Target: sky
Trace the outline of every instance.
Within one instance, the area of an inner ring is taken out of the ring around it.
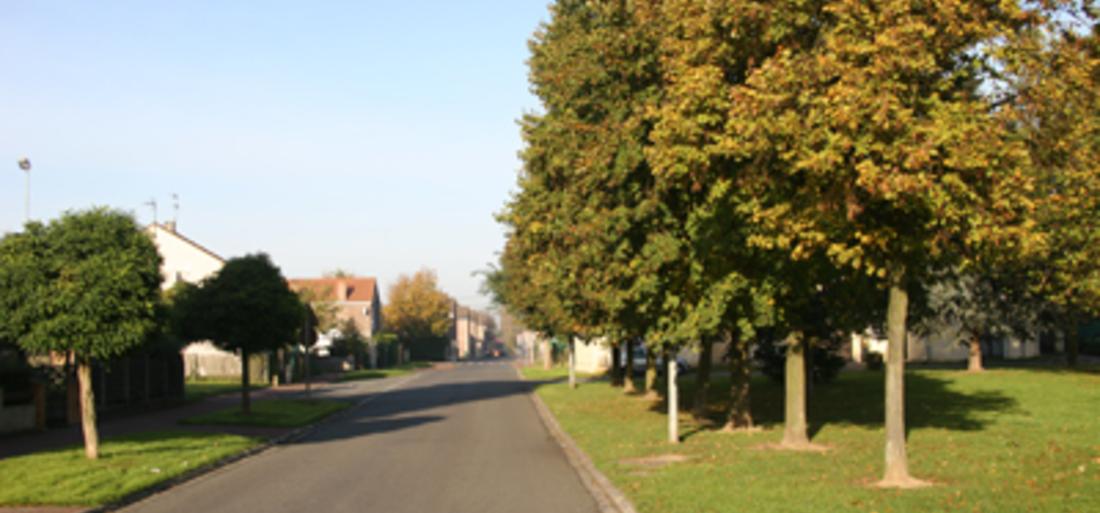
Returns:
[[[472,274],[494,262],[503,244],[503,231],[493,218],[514,190],[521,146],[517,118],[539,107],[527,83],[527,41],[547,15],[547,0],[453,1],[260,1],[190,0],[185,2],[5,0],[0,26],[0,233],[18,231],[24,220],[24,174],[16,164],[22,156],[31,159],[31,218],[46,221],[65,211],[103,205],[132,212],[143,225],[154,220],[148,201],[156,200],[160,222],[177,217],[179,232],[227,258],[259,251],[268,253],[288,277],[311,277],[337,268],[379,278],[383,294],[399,275],[427,267],[437,271],[441,288],[462,302],[483,309],[490,301],[479,293],[481,278]],[[172,193],[179,196],[178,217],[173,214]]]

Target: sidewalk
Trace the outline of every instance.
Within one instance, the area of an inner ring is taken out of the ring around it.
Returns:
[[[180,420],[194,416],[240,405],[240,392],[232,392],[226,394],[208,397],[198,401],[146,412],[138,412],[99,422],[100,437],[111,437],[149,431],[188,431],[226,433],[267,438],[274,438],[290,432],[295,428],[272,428],[241,426],[201,425],[183,425]],[[43,451],[81,445],[83,441],[81,427],[76,425],[39,432],[30,432],[0,437],[0,459]],[[312,390],[318,397],[337,398],[353,394],[359,385],[333,382],[335,376],[320,376],[312,385]],[[297,399],[305,397],[305,386],[301,383],[251,391],[252,400],[269,399]]]

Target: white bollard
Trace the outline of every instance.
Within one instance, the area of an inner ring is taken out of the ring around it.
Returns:
[[[668,400],[668,426],[669,442],[676,444],[680,442],[678,432],[678,405],[677,368],[675,358],[669,357],[667,364]]]

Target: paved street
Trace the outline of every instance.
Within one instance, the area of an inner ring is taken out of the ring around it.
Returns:
[[[415,374],[385,393],[376,393],[370,402],[294,444],[284,445],[231,465],[129,507],[128,512],[201,511],[205,513],[255,511],[272,513],[309,511],[415,513],[448,512],[594,512],[598,509],[562,452],[544,428],[527,394],[529,388],[506,363],[467,364]]]

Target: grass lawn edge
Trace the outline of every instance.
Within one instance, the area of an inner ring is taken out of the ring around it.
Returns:
[[[565,431],[536,391],[532,390],[529,394],[534,407],[544,426],[564,452],[567,460],[577,473],[581,481],[603,513],[637,513],[629,498],[610,481],[595,465],[590,458]],[[521,381],[530,381],[517,365],[515,372]]]

